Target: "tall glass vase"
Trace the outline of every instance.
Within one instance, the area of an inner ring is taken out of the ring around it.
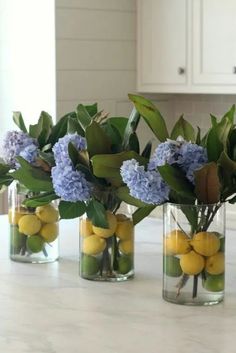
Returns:
[[[107,211],[108,229],[96,227],[88,217],[82,217],[80,220],[80,263],[79,272],[81,277],[89,280],[106,281],[124,281],[134,277],[134,227],[131,215],[128,211],[128,208],[123,209],[116,212]]]
[[[10,244],[10,256],[11,260],[19,262],[38,263],[43,263],[52,262],[58,259],[58,242],[59,228],[57,204],[54,202],[49,203],[39,207],[27,207],[24,202],[27,198],[32,196],[29,191],[17,182],[13,182],[9,188],[8,201],[8,214],[9,222]]]
[[[163,250],[163,298],[167,301],[178,304],[195,305],[209,305],[216,304],[222,301],[224,296],[225,256],[225,204],[195,205],[174,204],[168,203],[164,205],[164,227]]]

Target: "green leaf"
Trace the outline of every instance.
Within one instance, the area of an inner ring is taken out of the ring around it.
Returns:
[[[106,215],[106,211],[103,205],[98,201],[93,199],[93,200],[90,201],[87,207],[87,215],[88,217],[91,221],[93,225],[99,227],[104,228],[108,228],[108,224]]]
[[[109,138],[103,130],[99,125],[99,124],[94,121],[88,126],[87,127],[85,133],[87,144],[87,148],[90,158],[95,155],[99,154],[103,154],[111,152],[111,142]]]
[[[60,201],[58,209],[59,209],[60,218],[63,219],[71,219],[79,217],[83,215],[86,211],[86,207],[85,203],[81,201],[73,202],[64,201]]]
[[[45,144],[46,144],[51,132],[52,127],[53,125],[52,118],[47,112],[43,111],[42,111],[39,118],[38,123],[34,125],[30,125],[29,130],[29,135],[34,138],[38,139],[39,145],[41,149]]]
[[[217,117],[216,117],[212,114],[210,114],[212,126],[216,128],[217,126]]]
[[[21,166],[22,167],[11,173],[12,177],[17,180],[21,183],[31,191],[36,192],[44,192],[42,191],[49,192],[54,191],[50,175],[42,170],[36,167],[31,166],[31,164],[26,161],[21,157],[17,157],[17,160]]]
[[[77,132],[80,136],[84,136],[84,131],[76,118],[75,120],[75,117],[69,117],[67,123],[67,133],[75,133]]]
[[[174,126],[172,131],[171,134],[171,139],[175,140],[180,136],[181,136],[187,141],[195,142],[195,133],[194,129],[191,124],[184,119],[182,114],[182,116],[179,119]]]
[[[125,186],[117,189],[116,194],[120,200],[126,202],[127,204],[135,206],[141,208],[139,207],[144,207],[149,206],[149,205],[135,198],[130,195],[129,188]]]
[[[228,112],[226,112],[226,114],[222,117],[224,118],[226,117],[230,120],[231,124],[234,124],[235,106],[235,105],[234,103]]]
[[[224,149],[224,147],[222,143],[219,139],[218,133],[216,128],[211,128],[209,132],[208,133],[206,140],[206,144],[207,150],[208,159],[211,163],[211,161],[215,161],[216,162],[219,158],[221,154]]]
[[[132,216],[133,220],[133,224],[136,225],[146,217],[154,210],[156,206],[146,206],[148,207],[143,207],[138,209],[134,212]]]
[[[116,146],[115,151],[120,151],[122,140],[122,139],[117,128],[109,123],[109,121],[101,125],[101,127],[109,138],[111,142],[112,148],[113,146],[112,150],[114,150],[114,146],[115,148]]]
[[[229,158],[229,157],[225,151],[223,151],[220,156],[219,161],[218,159],[218,164],[222,167],[225,172],[232,174],[236,172],[236,162]]]
[[[128,123],[128,118],[124,117],[112,117],[107,120],[108,124],[113,126],[114,127],[118,130],[121,137],[123,138],[124,134],[125,134],[125,130]]]
[[[151,129],[157,138],[162,142],[166,141],[166,140],[169,136],[167,129],[166,124],[164,119],[159,111],[152,102],[141,96],[129,94],[130,95],[128,95],[130,99],[134,104],[137,110],[144,119]]]
[[[158,167],[158,169],[161,175],[164,180],[170,187],[172,189],[178,194],[190,199],[190,200],[194,200],[195,196],[193,191],[193,187],[191,183],[187,180],[184,174],[181,170],[176,167],[166,164],[166,165]]]
[[[80,124],[84,130],[91,124],[92,120],[92,119],[85,106],[81,104],[79,104],[77,108],[77,118]]]
[[[134,107],[130,115],[124,131],[122,137],[123,135],[123,141],[122,146],[124,150],[130,150],[130,136],[136,131],[140,118],[140,114]]]
[[[129,140],[129,149],[130,149],[138,153],[139,155],[140,149],[139,142],[136,132],[134,132],[130,135]]]
[[[40,195],[25,199],[23,203],[25,205],[28,207],[36,207],[48,204],[49,203],[54,200],[55,200],[59,198],[53,191],[52,193],[48,193],[40,194]]]
[[[201,130],[198,126],[197,129],[197,133],[196,140],[196,144],[201,145]]]
[[[13,113],[13,120],[15,123],[20,129],[21,130],[26,133],[27,133],[27,129],[26,129],[25,125],[21,112],[16,111],[14,112]]]
[[[229,145],[228,150],[229,148],[229,154],[230,158],[231,158],[236,161],[236,129],[234,128],[231,132],[229,138]]]
[[[210,204],[217,203],[220,199],[220,192],[221,186],[218,175],[218,170],[217,165],[214,161],[205,165],[201,168],[200,169],[195,171],[195,192],[199,201],[206,204]]]
[[[98,112],[98,107],[97,103],[93,103],[95,104],[87,105],[84,106],[88,113],[89,113],[90,117],[94,117]]]
[[[39,157],[44,161],[51,167],[55,165],[55,163],[54,156],[52,152],[46,152],[48,153],[41,151],[39,151]]]
[[[51,134],[49,138],[49,143],[51,143],[52,147],[58,140],[58,139],[66,135],[68,126],[68,119],[72,117],[72,118],[75,117],[76,119],[76,114],[75,112],[71,112],[62,117],[52,129]]]
[[[100,178],[114,178],[118,181],[122,182],[122,179],[120,175],[120,168],[122,164],[125,160],[128,160],[133,158],[137,160],[141,165],[146,165],[148,161],[144,158],[138,155],[136,152],[132,151],[125,151],[120,153],[114,154],[106,154],[96,155],[92,157],[92,163],[93,171],[94,175]]]
[[[152,141],[150,140],[146,145],[141,155],[143,157],[148,159],[149,160],[151,155],[152,147]]]
[[[0,176],[5,175],[7,172],[8,174],[8,172],[11,168],[11,166],[4,164],[0,163]]]
[[[79,154],[76,148],[73,143],[69,142],[68,147],[68,153],[71,160],[74,166],[75,167],[79,162]]]

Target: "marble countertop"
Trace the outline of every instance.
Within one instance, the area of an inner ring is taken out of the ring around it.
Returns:
[[[142,222],[136,229],[136,275],[133,280],[122,283],[102,283],[83,280],[78,275],[78,221],[61,222],[61,258],[59,262],[39,265],[23,264],[10,261],[8,257],[8,226],[6,216],[0,216],[1,236],[0,263],[0,353],[158,353],[230,353],[235,351],[236,299],[236,244],[234,231],[227,230],[226,295],[224,303],[209,307],[191,307],[176,305],[163,301],[161,293],[162,287],[162,262],[161,249],[162,227],[160,221],[149,219]]]

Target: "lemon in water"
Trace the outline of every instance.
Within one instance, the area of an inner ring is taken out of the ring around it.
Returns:
[[[92,225],[93,233],[94,233],[99,236],[105,238],[107,238],[113,235],[115,232],[117,225],[117,219],[115,215],[108,211],[106,213],[108,225],[108,228],[103,228]]]
[[[122,240],[127,240],[132,238],[133,236],[134,228],[132,220],[126,219],[122,221],[118,221],[117,227],[116,230],[116,236]]]
[[[83,253],[87,255],[96,255],[104,251],[104,250],[106,246],[106,240],[97,235],[94,234],[84,238],[82,248]]]
[[[46,223],[53,223],[58,221],[58,212],[51,204],[47,204],[47,205],[37,207],[35,212],[37,217],[43,222]]]
[[[205,268],[208,273],[214,275],[218,275],[223,273],[225,269],[225,257],[223,252],[217,252],[217,253],[211,256],[206,259],[206,264]]]
[[[166,235],[164,242],[164,251],[166,255],[171,255],[184,254],[190,251],[191,248],[189,243],[189,239],[187,235],[182,231],[178,230],[173,230],[173,231]]]
[[[205,263],[204,257],[194,251],[190,251],[190,252],[181,256],[180,261],[180,265],[184,273],[190,275],[194,275],[198,274],[203,270]]]
[[[84,237],[86,237],[92,234],[93,232],[92,226],[92,222],[87,218],[85,219],[81,219],[80,222],[80,235]]]
[[[33,235],[38,233],[41,227],[41,223],[39,219],[34,215],[30,214],[32,215],[25,215],[22,217],[20,219],[18,223],[19,227],[19,232],[29,236]]]
[[[44,224],[42,228],[41,229],[39,234],[44,238],[47,243],[51,243],[52,242],[57,238],[58,234],[58,224],[56,223],[47,223],[49,224]]]
[[[204,256],[209,256],[213,255],[218,252],[218,251],[220,247],[220,240],[217,235],[213,232],[199,232],[193,236],[191,243],[191,245],[196,252]]]

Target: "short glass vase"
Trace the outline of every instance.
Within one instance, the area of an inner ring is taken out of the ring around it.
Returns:
[[[217,304],[224,299],[225,258],[225,204],[193,205],[166,203],[163,208],[164,218],[163,260],[163,296],[164,300],[177,304],[194,305],[210,305]]]
[[[107,211],[107,216],[109,227],[109,229],[101,228],[94,226],[91,220],[85,217],[81,217],[80,222],[80,261],[79,272],[81,277],[88,280],[105,281],[124,281],[133,278],[134,274],[134,227],[131,216],[125,211],[114,213],[110,211]]]
[[[13,182],[9,188],[8,199],[8,212],[10,241],[10,257],[12,261],[31,263],[45,263],[57,261],[59,256],[58,244],[59,226],[57,205],[55,201],[42,206],[36,207],[27,207],[24,202],[29,197],[34,196],[18,182]]]

